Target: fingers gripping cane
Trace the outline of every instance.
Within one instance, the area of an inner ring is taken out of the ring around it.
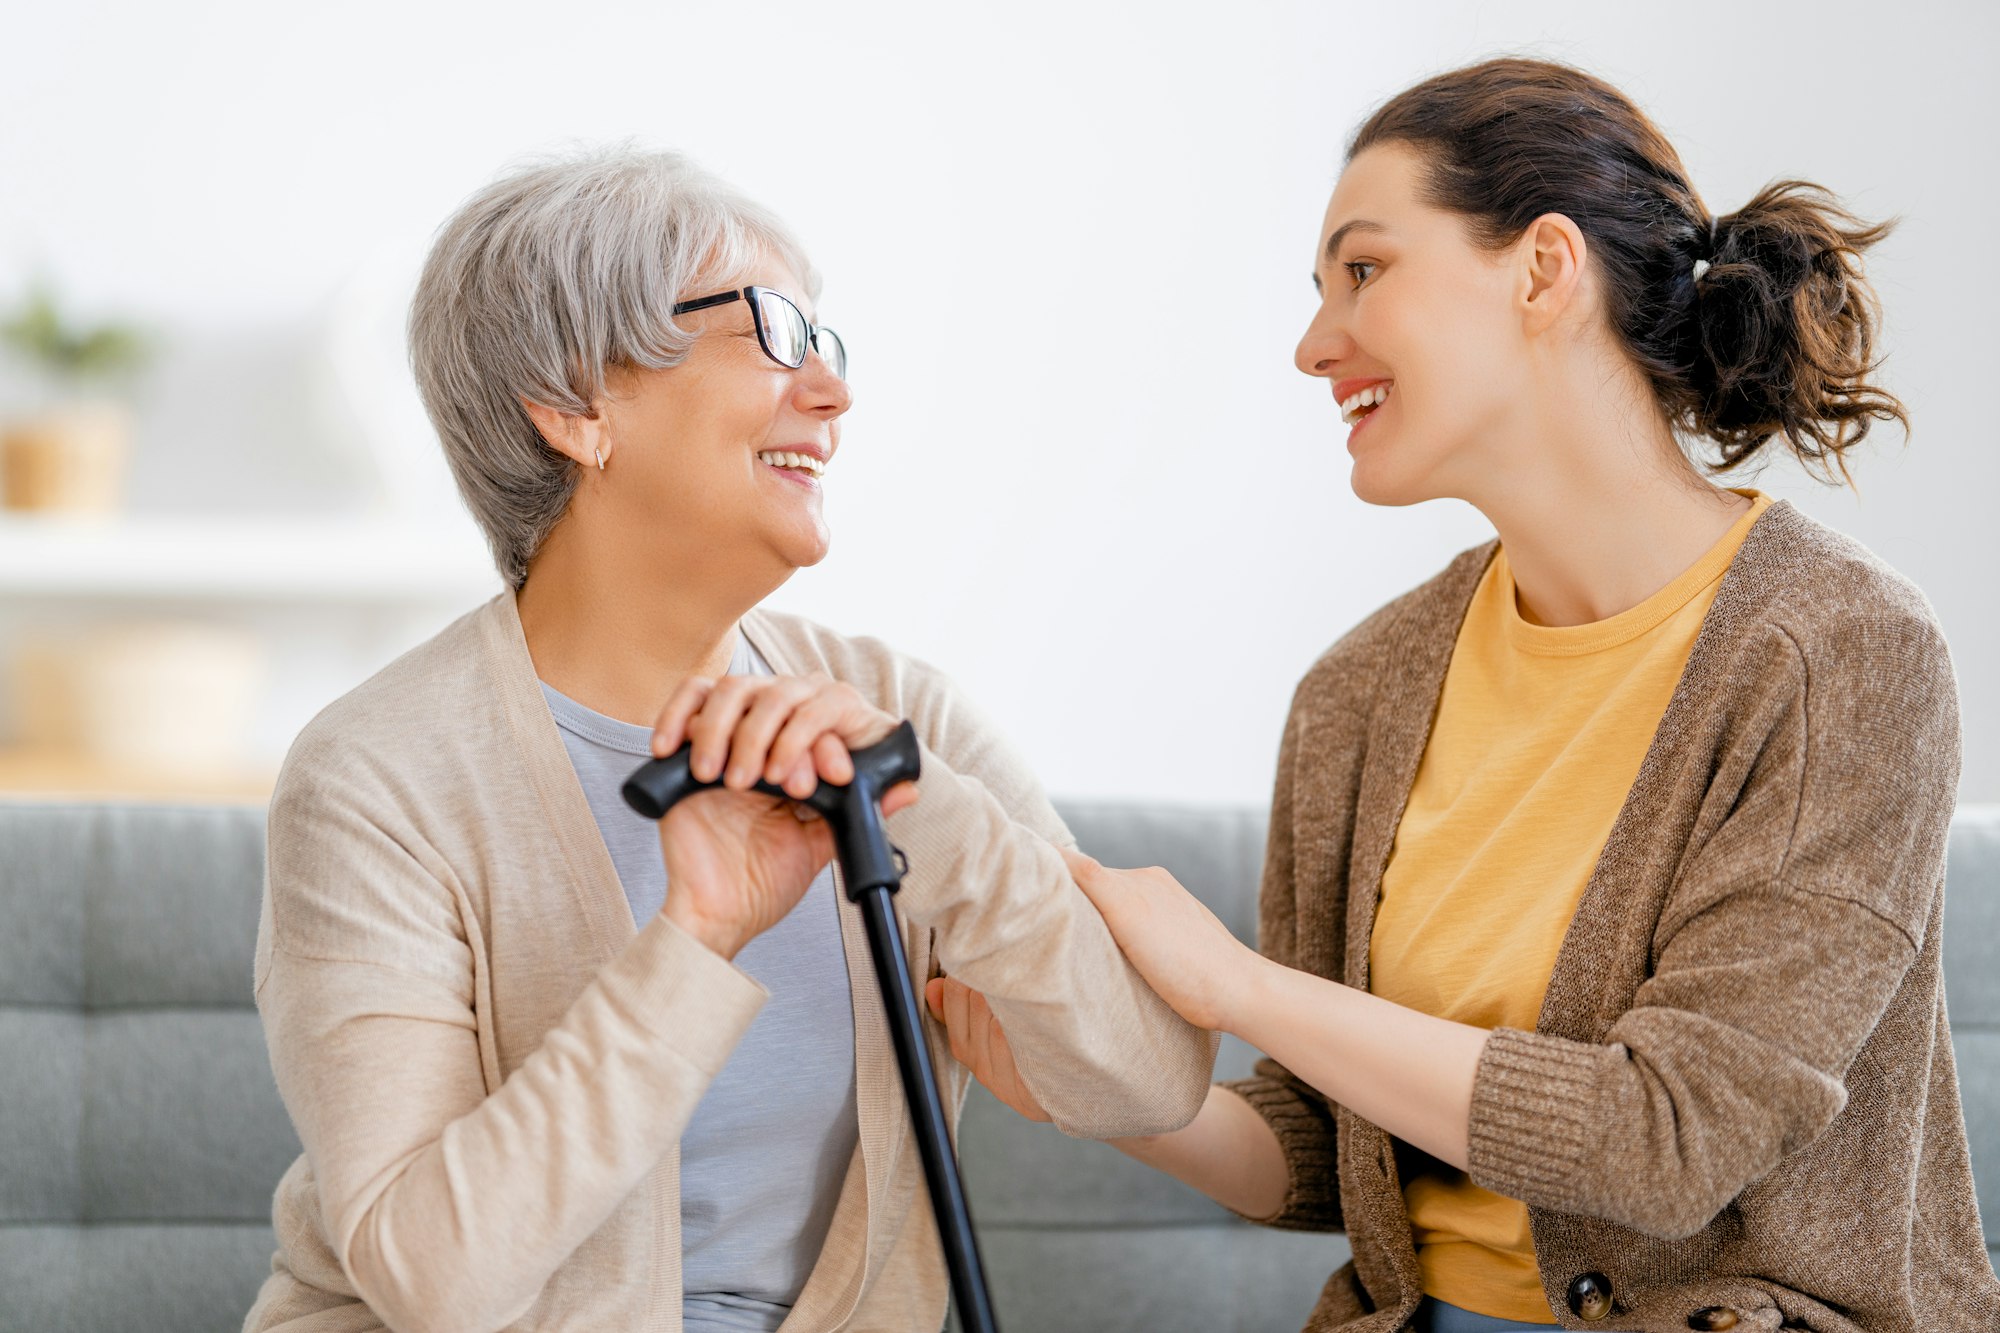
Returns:
[[[881,796],[898,783],[919,777],[920,757],[914,728],[905,720],[886,740],[852,753],[854,779],[847,785],[820,784],[804,802],[829,822],[848,895],[861,911],[918,1144],[955,1299],[965,1333],[998,1333],[962,1182],[948,1135],[942,1101],[922,1031],[912,974],[900,942],[891,899],[907,867],[901,852],[888,843],[879,808]],[[694,779],[689,769],[690,748],[686,746],[670,757],[648,761],[622,787],[626,801],[643,816],[658,820],[684,797],[721,784]],[[784,799],[795,799],[778,786],[760,780],[755,790]]]

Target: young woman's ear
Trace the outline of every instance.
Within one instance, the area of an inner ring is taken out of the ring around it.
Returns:
[[[602,469],[612,453],[612,443],[602,414],[593,412],[590,416],[577,415],[523,398],[519,400],[535,429],[549,446],[583,466]]]
[[[1580,227],[1561,213],[1547,213],[1530,223],[1519,244],[1521,272],[1520,296],[1529,334],[1538,333],[1552,326],[1574,302],[1581,287],[1588,246]]]

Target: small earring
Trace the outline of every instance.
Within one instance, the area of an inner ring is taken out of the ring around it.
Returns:
[[[601,473],[605,467],[605,461],[600,447],[593,450],[598,469]]]

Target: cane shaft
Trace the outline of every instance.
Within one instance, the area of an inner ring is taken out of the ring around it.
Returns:
[[[923,1040],[916,991],[897,928],[889,891],[880,887],[864,890],[857,898],[883,995],[886,1014],[921,1156],[963,1333],[998,1333],[962,1181],[947,1130],[946,1117],[927,1046]]]

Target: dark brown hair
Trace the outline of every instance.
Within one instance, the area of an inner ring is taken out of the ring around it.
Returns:
[[[1862,272],[1861,253],[1888,233],[1894,221],[1867,226],[1821,187],[1794,179],[1770,183],[1738,212],[1710,216],[1669,141],[1616,89],[1579,69],[1547,61],[1505,57],[1441,74],[1398,94],[1370,117],[1348,146],[1348,161],[1375,143],[1406,143],[1426,159],[1425,202],[1467,218],[1476,242],[1498,250],[1514,243],[1537,217],[1553,212],[1569,217],[1585,235],[1603,282],[1610,321],[1679,434],[1712,438],[1720,447],[1713,470],[1728,471],[1752,456],[1772,435],[1782,435],[1810,472],[1848,477],[1844,457],[1876,420],[1910,423],[1901,402],[1865,379],[1873,370],[1880,307]]]

